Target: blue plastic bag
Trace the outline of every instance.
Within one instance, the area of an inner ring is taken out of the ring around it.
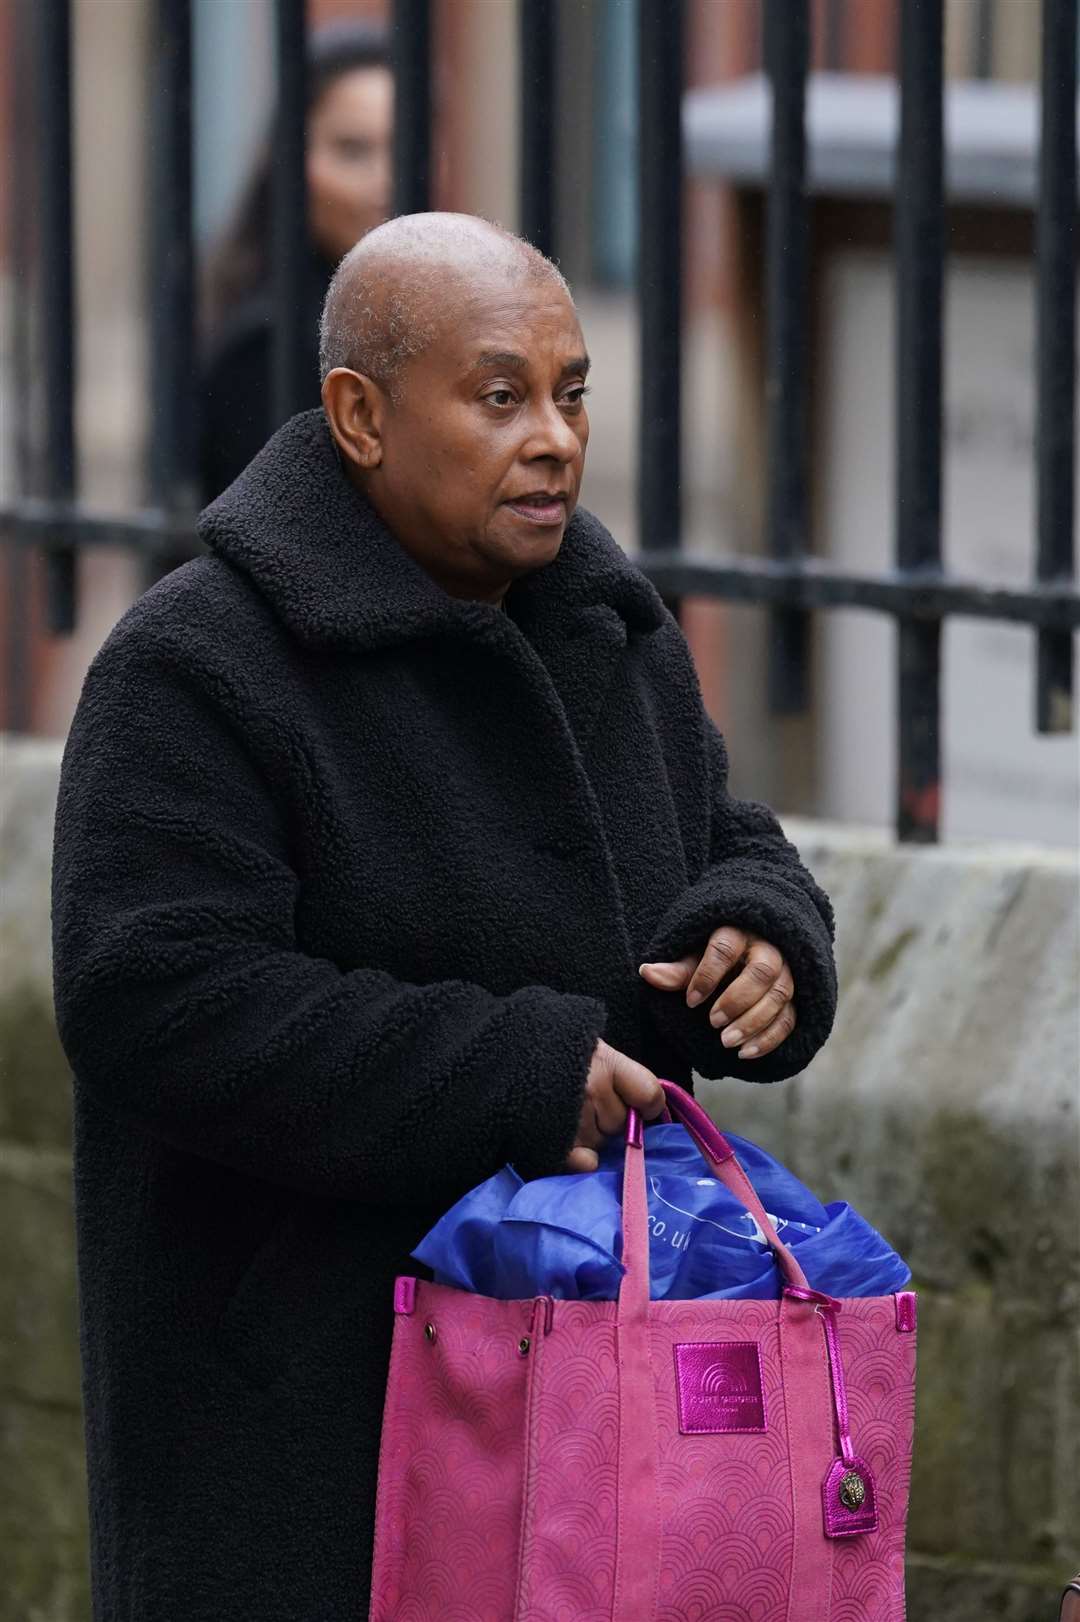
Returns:
[[[544,1293],[560,1299],[615,1299],[621,1278],[621,1198],[624,1145],[614,1138],[603,1147],[597,1172],[522,1181],[510,1165],[471,1191],[442,1217],[411,1254],[433,1270],[437,1282],[500,1299],[521,1299]],[[655,1299],[777,1298],[782,1285],[776,1262],[755,1220],[716,1178],[681,1123],[664,1123],[645,1129],[649,1221],[651,1295]],[[837,1297],[884,1294],[901,1288],[910,1280],[910,1270],[886,1242],[845,1202],[823,1205],[792,1174],[759,1147],[728,1132],[727,1137],[784,1243],[795,1249],[810,1286]]]

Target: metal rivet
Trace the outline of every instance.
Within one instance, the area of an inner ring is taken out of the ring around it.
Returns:
[[[846,1473],[842,1478],[839,1485],[839,1496],[843,1505],[850,1510],[857,1510],[865,1500],[866,1490],[862,1477],[855,1470]]]
[[[437,1335],[437,1331],[433,1322],[428,1321],[424,1327],[424,1335],[429,1343],[433,1343],[436,1339]]]
[[[522,1356],[528,1355],[531,1344],[530,1338],[526,1336],[519,1341],[518,1350]]]

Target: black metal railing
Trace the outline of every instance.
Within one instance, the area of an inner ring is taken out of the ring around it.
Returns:
[[[808,224],[804,111],[810,37],[806,0],[765,0],[766,64],[773,90],[774,124],[766,242],[766,549],[762,556],[690,556],[681,549],[679,400],[681,376],[683,0],[638,0],[641,389],[638,415],[640,564],[670,600],[691,595],[768,605],[772,617],[770,703],[776,714],[807,707],[810,612],[850,606],[892,616],[899,629],[899,711],[896,825],[901,840],[937,838],[940,794],[941,631],[949,617],[976,617],[1028,625],[1037,635],[1037,730],[1060,733],[1073,727],[1072,637],[1080,624],[1074,538],[1077,34],[1075,0],[1042,0],[1042,114],[1037,221],[1037,524],[1031,585],[1020,590],[951,576],[943,566],[941,535],[942,399],[942,296],[945,232],[943,169],[943,0],[907,0],[898,10],[902,117],[895,211],[898,303],[895,561],[892,570],[871,576],[849,573],[810,556],[807,485]],[[22,210],[37,209],[42,362],[47,403],[37,487],[1,515],[5,542],[42,548],[47,560],[49,629],[60,635],[75,626],[77,548],[109,542],[134,549],[146,559],[148,577],[194,540],[195,408],[192,368],[194,283],[191,211],[191,0],[156,0],[151,231],[152,418],[147,509],[118,517],[80,507],[75,486],[70,0],[40,0],[20,13],[33,28],[39,158],[31,197],[26,172],[16,173]],[[303,162],[305,113],[304,0],[274,0],[277,58],[274,183],[275,400],[283,416],[295,406],[303,362],[300,285],[306,240]],[[520,0],[521,217],[524,231],[548,253],[557,252],[555,0]],[[395,0],[393,43],[396,80],[395,207],[401,213],[431,206],[432,28],[429,0]]]

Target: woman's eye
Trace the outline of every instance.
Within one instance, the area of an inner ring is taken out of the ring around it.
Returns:
[[[490,403],[503,408],[513,403],[514,399],[513,391],[507,389],[498,389],[489,392],[484,398]]]
[[[590,393],[588,385],[579,385],[568,391],[564,398],[564,403],[575,407],[581,405],[585,397]]]
[[[374,156],[375,146],[372,141],[361,138],[339,137],[335,144],[337,155],[346,161],[355,162],[366,162]]]

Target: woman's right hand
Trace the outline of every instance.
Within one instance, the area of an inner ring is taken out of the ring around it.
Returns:
[[[647,1067],[599,1039],[591,1061],[576,1139],[566,1163],[566,1171],[578,1173],[596,1170],[599,1162],[597,1152],[604,1138],[624,1131],[628,1108],[635,1108],[646,1121],[653,1120],[663,1112],[665,1105],[664,1095],[658,1079]]]

